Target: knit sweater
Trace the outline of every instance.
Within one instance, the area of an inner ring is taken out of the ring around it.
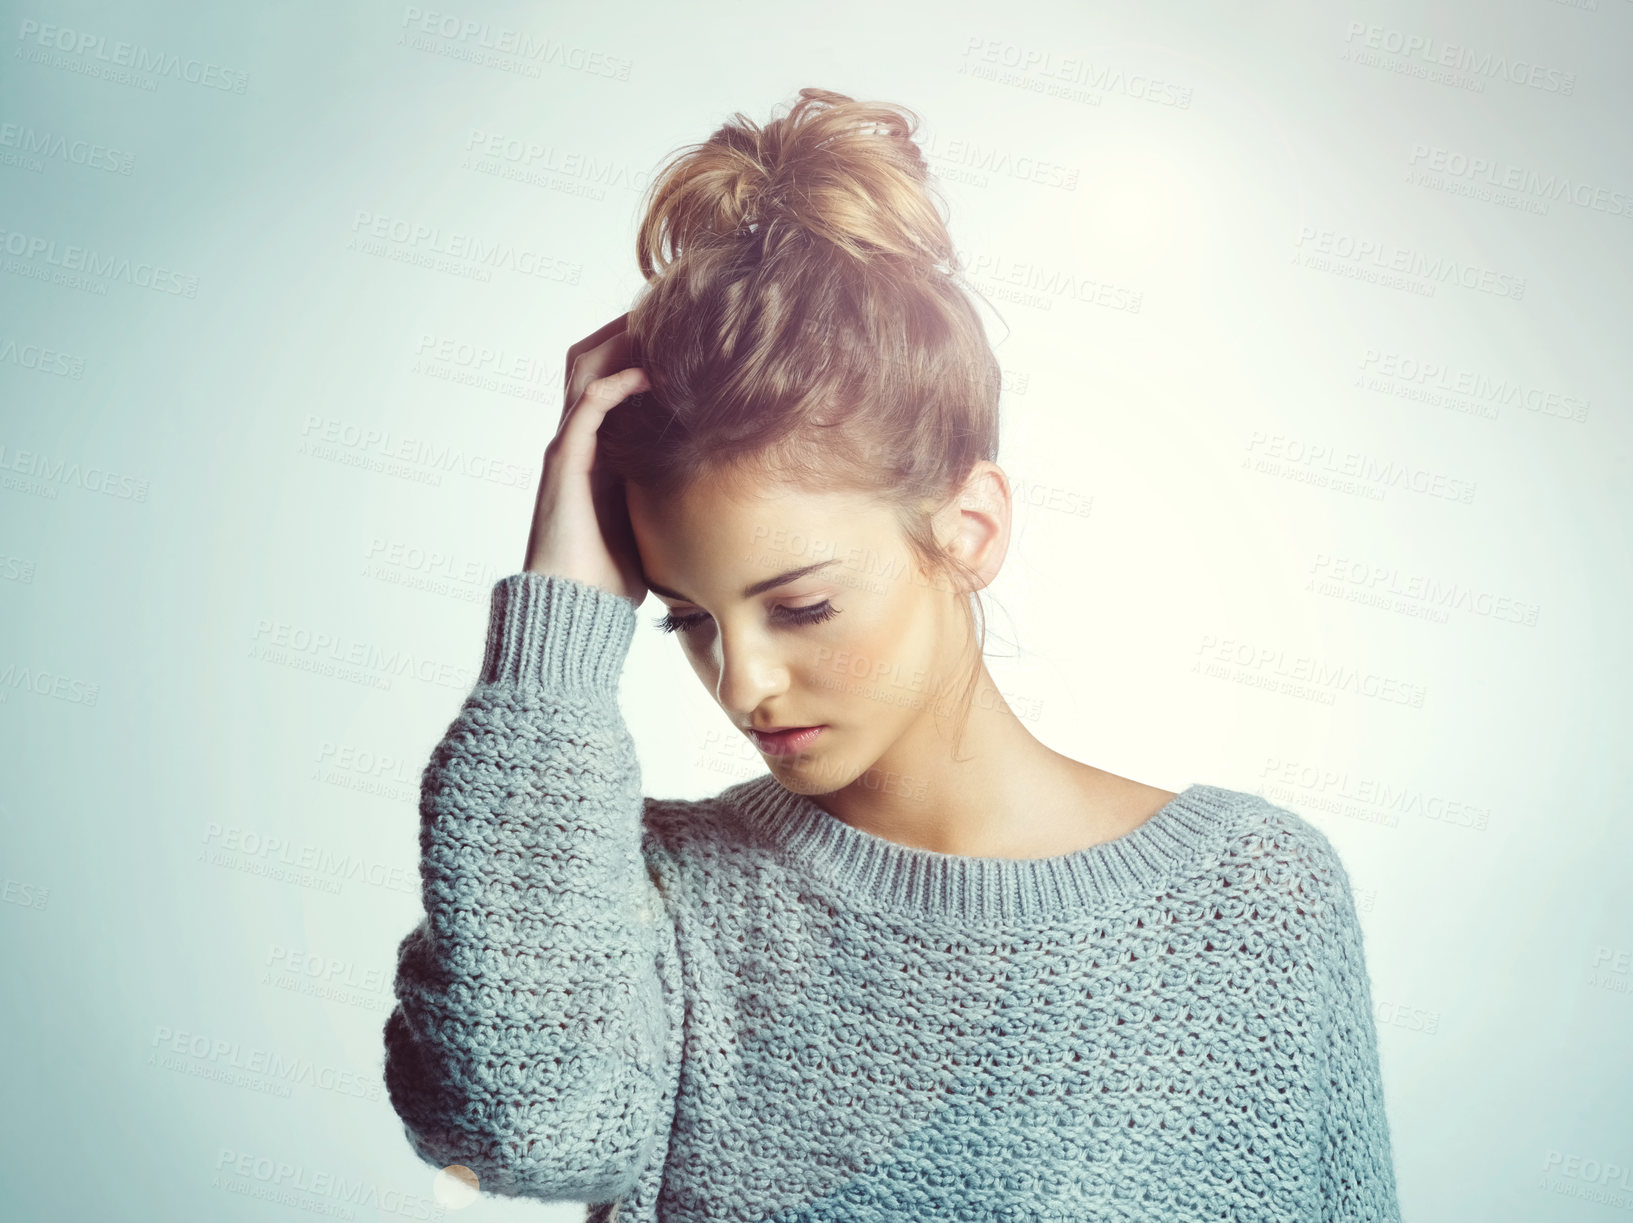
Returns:
[[[431,1166],[466,1165],[487,1193],[589,1203],[589,1220],[750,1220],[789,1223],[951,1220],[1399,1220],[1363,938],[1346,872],[1328,838],[1299,816],[1252,794],[1196,783],[1125,835],[1057,857],[1009,859],[949,855],[902,845],[852,827],[766,774],[697,801],[644,797],[634,744],[618,708],[618,685],[637,622],[635,603],[574,579],[521,572],[493,586],[485,654],[476,685],[433,752],[420,782],[423,918],[398,946],[394,1009],[385,1024],[385,1085],[414,1152]]]

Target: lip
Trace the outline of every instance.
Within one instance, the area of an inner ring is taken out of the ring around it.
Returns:
[[[806,749],[816,740],[827,724],[820,724],[815,726],[787,729],[774,732],[762,732],[751,728],[750,733],[760,750],[769,755],[791,755]]]

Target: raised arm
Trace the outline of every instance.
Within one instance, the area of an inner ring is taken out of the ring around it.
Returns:
[[[432,1166],[466,1165],[486,1192],[554,1201],[599,1201],[627,1194],[653,1159],[661,1157],[673,1114],[682,1005],[673,929],[655,880],[661,848],[644,827],[639,765],[617,703],[617,685],[636,624],[635,604],[624,597],[574,579],[528,572],[505,577],[493,589],[486,652],[478,682],[423,770],[420,806],[424,918],[399,944],[395,1007],[384,1027],[386,1089],[416,1153]]]

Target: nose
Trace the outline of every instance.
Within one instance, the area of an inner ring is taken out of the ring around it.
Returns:
[[[774,643],[765,637],[751,632],[731,638],[723,629],[716,637],[716,698],[721,707],[740,724],[748,720],[751,712],[766,700],[781,693],[788,687],[789,668]]]

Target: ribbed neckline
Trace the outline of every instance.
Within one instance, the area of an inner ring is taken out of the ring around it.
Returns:
[[[904,845],[853,827],[824,810],[808,797],[789,791],[770,773],[729,788],[721,797],[744,814],[793,866],[864,907],[897,910],[973,923],[1064,915],[1087,916],[1110,908],[1126,898],[1153,895],[1222,844],[1237,812],[1254,796],[1201,783],[1191,785],[1137,827],[1119,837],[1062,855],[1027,860],[953,855]]]

